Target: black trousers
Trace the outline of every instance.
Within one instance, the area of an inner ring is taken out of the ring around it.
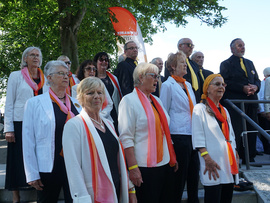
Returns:
[[[41,181],[42,182],[44,186],[42,191],[37,191],[38,201],[38,203],[57,203],[61,189],[63,188],[65,203],[72,203],[73,201],[70,193],[68,181],[63,157],[58,157],[56,161],[55,159],[53,170],[51,173],[40,173]]]
[[[243,132],[242,117],[230,107],[226,106],[230,114],[231,120],[232,120],[232,124],[234,131],[236,139],[237,150],[239,155],[241,159],[245,159],[245,155],[243,143],[243,138],[242,140],[241,133]],[[256,145],[257,133],[249,133],[247,134],[248,140],[249,153],[250,161],[254,161],[254,159],[256,155]],[[249,104],[245,104],[245,112],[254,122],[258,123],[257,110],[257,106],[255,105]],[[256,129],[252,126],[247,122],[246,121],[247,127],[247,131],[251,131]],[[239,103],[235,105],[239,107],[240,109],[240,107]]]
[[[233,194],[233,183],[229,183],[231,184],[223,184],[212,186],[204,186],[205,194],[204,199],[204,203],[231,203]]]
[[[191,203],[199,203],[198,194],[199,172],[199,163],[198,154],[196,150],[193,150],[192,143],[192,139],[191,135],[178,135],[172,134],[174,135],[171,135],[174,145],[177,160],[179,167],[178,171],[174,174],[174,179],[172,180],[174,187],[174,202],[180,203],[182,198],[183,191],[185,186],[185,183],[187,183],[188,202]]]
[[[158,167],[139,167],[142,177],[143,182],[140,187],[136,187],[136,194],[138,203],[173,203],[173,186],[170,181],[171,180],[170,176],[171,176],[173,172],[173,168],[169,166],[169,164],[166,165]]]

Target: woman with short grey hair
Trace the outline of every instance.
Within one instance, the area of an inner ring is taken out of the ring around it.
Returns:
[[[22,150],[22,124],[25,104],[28,99],[40,94],[47,90],[44,89],[45,78],[41,69],[40,69],[42,62],[42,55],[40,49],[37,47],[29,47],[23,52],[20,66],[21,70],[15,71],[10,74],[8,81],[6,99],[5,110],[5,114],[4,129],[5,137],[8,143],[6,171],[6,175],[5,188],[9,190],[13,191],[13,202],[19,202],[20,200],[19,190],[24,190],[30,187],[26,184],[25,175],[23,163]]]
[[[70,195],[68,183],[62,150],[62,134],[65,123],[80,112],[81,108],[77,100],[69,96],[66,92],[69,82],[69,73],[68,68],[64,62],[60,61],[50,61],[45,65],[44,71],[50,86],[49,91],[39,96],[29,99],[26,104],[23,122],[23,131],[22,135],[23,143],[23,157],[27,183],[37,190],[38,198],[38,202],[57,202],[61,188],[63,188],[64,192],[65,202],[72,202],[72,199]]]

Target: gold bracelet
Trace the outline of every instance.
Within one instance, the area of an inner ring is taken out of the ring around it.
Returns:
[[[138,168],[138,167],[137,163],[136,165],[134,165],[128,168],[129,170],[129,171],[133,169]]]
[[[135,194],[136,193],[135,189],[134,191],[129,191],[129,194]]]
[[[201,157],[202,157],[208,154],[208,151],[204,151],[206,152],[201,153]]]

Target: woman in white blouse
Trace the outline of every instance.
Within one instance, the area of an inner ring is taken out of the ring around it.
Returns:
[[[193,148],[198,150],[198,155],[200,162],[200,178],[205,190],[204,201],[206,203],[220,203],[218,202],[230,203],[232,199],[234,182],[238,183],[238,155],[236,150],[236,146],[234,132],[231,123],[230,117],[228,112],[219,102],[225,91],[226,83],[225,85],[224,80],[220,74],[213,74],[208,76],[204,82],[203,88],[202,103],[195,105],[192,118],[192,134]]]
[[[160,98],[170,117],[170,129],[171,135],[174,145],[177,161],[179,165],[179,170],[174,175],[172,182],[174,186],[174,194],[175,202],[181,202],[183,192],[185,184],[187,181],[188,201],[191,202],[198,202],[198,191],[199,169],[199,162],[196,151],[192,147],[192,141],[191,118],[193,107],[196,103],[196,100],[190,83],[186,81],[183,77],[187,72],[186,56],[181,50],[175,54],[170,54],[167,61],[167,67],[171,74],[171,76],[162,84]]]

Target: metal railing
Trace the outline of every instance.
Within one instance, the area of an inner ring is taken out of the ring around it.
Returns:
[[[235,111],[241,115],[242,119],[243,129],[243,133],[242,131],[241,136],[243,136],[243,141],[245,152],[246,169],[248,170],[250,169],[250,165],[256,166],[261,165],[270,165],[270,162],[250,163],[249,156],[248,139],[247,134],[249,133],[260,132],[262,136],[264,136],[269,142],[270,140],[270,135],[255,122],[248,116],[243,112],[245,112],[245,108],[244,104],[247,103],[270,103],[270,101],[268,100],[234,100],[224,99],[224,103],[225,102],[231,106]],[[245,121],[249,122],[257,131],[247,131],[247,126]],[[241,109],[240,109],[233,103],[240,103],[241,105]]]

